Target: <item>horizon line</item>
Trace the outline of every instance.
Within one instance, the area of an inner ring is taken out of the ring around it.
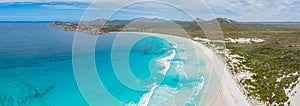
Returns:
[[[45,22],[67,22],[82,21],[87,21],[85,20],[75,20],[71,21],[63,20],[40,20],[36,21],[22,20],[10,20],[12,21],[4,20],[0,20],[0,23],[7,22],[15,23],[20,22],[28,22],[32,23]],[[300,23],[300,21],[236,21],[239,23]],[[131,19],[113,19],[111,20],[109,21],[124,21],[133,20]],[[170,20],[173,21],[180,21],[191,22],[196,20]]]

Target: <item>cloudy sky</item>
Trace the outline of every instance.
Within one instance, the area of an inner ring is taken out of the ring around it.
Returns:
[[[84,19],[89,20],[100,18],[107,18],[113,14],[116,10],[122,8],[122,10],[118,10],[117,15],[115,15],[110,18],[115,19],[131,19],[135,17],[156,17],[175,20],[189,20],[189,17],[182,14],[183,9],[188,14],[192,14],[192,16],[207,19],[212,18],[210,17],[208,18],[207,12],[211,12],[209,15],[213,14],[216,17],[221,17],[233,19],[239,21],[295,21],[300,22],[300,0],[203,0],[204,3],[199,0],[163,0],[167,2],[169,1],[174,3],[179,5],[179,9],[171,6],[154,3],[136,3],[126,7],[121,8],[127,4],[123,1],[131,1],[129,0],[99,0],[93,4],[94,0],[0,0],[0,21],[49,21],[60,20],[67,21]],[[89,8],[89,12],[85,13],[87,8]],[[130,0],[133,1],[138,1],[136,0]]]

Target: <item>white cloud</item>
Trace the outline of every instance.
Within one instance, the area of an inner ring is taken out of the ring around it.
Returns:
[[[271,0],[273,1],[265,0],[203,0],[209,7],[215,13],[216,17],[221,17],[232,18],[236,20],[243,21],[254,21],[275,20],[273,21],[280,20],[299,20],[300,15],[299,10],[300,12],[300,0]],[[186,10],[190,14],[192,14],[197,17],[207,16],[205,13],[209,11],[203,3],[201,3],[201,0],[159,0],[159,1],[172,3]],[[112,11],[124,7],[129,2],[140,1],[138,0],[97,0],[97,2],[89,9],[94,10],[108,10]],[[76,2],[93,3],[94,0],[1,0],[0,3],[26,2]],[[65,9],[75,8],[79,9],[83,7],[67,5],[44,5],[44,7],[51,8],[67,8]],[[152,7],[155,9],[159,9],[161,8]],[[138,11],[139,9],[133,10]],[[144,7],[139,7],[142,8]]]
[[[95,0],[1,0],[0,3],[4,3],[19,2],[84,2],[91,3]]]
[[[289,20],[300,21],[298,17],[300,17],[299,15],[300,5],[300,1],[298,0],[271,0],[273,1],[265,0],[221,0],[223,1],[217,0],[203,0],[215,11],[221,11],[220,8],[214,8],[217,7],[221,7],[221,9],[227,9],[232,11],[232,12],[237,14],[238,15],[231,17],[238,20],[247,21],[274,21]],[[232,16],[232,14],[228,14],[227,16]]]

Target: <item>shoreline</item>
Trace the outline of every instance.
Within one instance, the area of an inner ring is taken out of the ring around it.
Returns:
[[[191,41],[194,45],[195,50],[196,49],[198,56],[200,55],[206,61],[207,65],[207,69],[211,69],[209,70],[205,70],[208,72],[209,78],[210,78],[208,82],[209,86],[206,87],[204,92],[200,101],[200,105],[208,106],[241,106],[239,105],[250,106],[255,105],[259,106],[264,105],[264,104],[258,101],[254,100],[247,96],[243,90],[242,86],[237,81],[236,76],[232,75],[231,73],[228,65],[226,62],[225,58],[221,57],[217,54],[217,52],[203,44],[203,43],[195,41],[189,38],[186,38],[172,35],[162,34],[153,33],[141,32],[125,32],[128,33],[138,33],[149,34],[154,35],[160,37],[172,38],[176,39],[187,40]],[[296,91],[295,95],[290,97],[291,103],[291,104],[296,106],[300,104],[300,91],[300,82],[293,91]]]
[[[211,77],[211,79],[216,78],[209,82],[210,85],[209,88],[216,87],[216,83],[221,85],[218,91],[218,92],[213,91],[209,91],[207,90],[204,97],[209,96],[216,95],[212,101],[210,103],[208,100],[204,101],[203,105],[222,106],[242,106],[240,105],[246,106],[250,106],[250,104],[247,100],[247,96],[244,95],[240,89],[238,83],[234,80],[233,76],[229,72],[227,68],[227,65],[215,52],[199,42],[193,41],[192,42],[194,43],[195,47],[200,48],[196,50],[199,50],[198,54],[204,54],[206,62],[207,61],[211,61],[207,63],[211,65],[208,66],[213,66]],[[217,70],[213,68],[218,67]],[[217,78],[219,81],[214,80]],[[217,64],[212,64],[212,63],[216,63]]]
[[[160,97],[153,94],[156,92],[161,92],[161,90],[167,89],[164,87],[169,87],[167,86],[158,86],[155,84],[157,86],[152,86],[154,87],[150,90],[151,91],[146,93],[140,98],[140,102],[139,100],[138,104],[128,104],[128,106],[136,106],[143,105],[147,106],[148,104],[152,104],[150,101],[151,98],[152,100],[152,97]],[[170,35],[158,34],[154,33],[150,33],[132,32],[121,32],[124,33],[130,33],[147,34],[149,36],[159,37],[160,38],[164,39],[169,43],[176,43],[176,44],[172,46],[174,46],[174,48],[177,48],[177,43],[182,40],[191,41],[188,39],[184,39],[180,37]],[[159,60],[154,60],[165,66],[170,67],[170,62],[168,63],[169,60],[173,60],[175,56],[177,53],[176,51],[171,49],[172,53],[165,57],[157,59]],[[174,103],[176,102],[173,100],[169,100],[165,103],[161,103],[165,105],[171,105],[167,103]],[[159,73],[163,74],[166,74],[169,68],[166,68]],[[196,87],[198,87],[202,88],[204,83],[202,82],[197,84],[200,84]],[[171,88],[171,92],[177,92],[177,90],[176,89],[172,90]],[[190,102],[196,104],[198,102]],[[200,92],[202,90],[196,90]],[[200,93],[196,93],[197,96]],[[191,99],[187,99],[191,101],[193,100]],[[114,33],[119,33],[117,32],[111,32]],[[183,102],[178,102],[181,103],[185,103]],[[184,71],[182,74],[184,75]],[[158,104],[153,104],[155,105],[157,105]],[[189,102],[185,102],[188,103],[190,103]],[[190,97],[192,96],[191,94]],[[167,61],[167,65],[166,63]]]
[[[294,106],[298,106],[300,103],[300,83],[298,83],[294,90],[296,93],[294,96],[292,96],[290,100],[291,100],[291,104]],[[297,80],[300,81],[300,79]]]
[[[210,85],[204,88],[205,89],[201,99],[200,100],[200,105],[219,106],[238,106],[242,105],[249,106],[255,105],[260,106],[266,105],[265,104],[246,95],[247,93],[248,92],[244,91],[243,87],[238,81],[237,76],[236,76],[230,72],[229,66],[226,62],[226,58],[221,56],[217,54],[218,52],[200,42],[195,41],[190,38],[186,38],[172,35],[162,34],[153,33],[141,32],[127,32],[130,33],[142,33],[147,34],[156,35],[159,37],[170,37],[176,39],[187,40],[191,41],[195,48],[198,56],[202,56],[202,58],[206,61],[208,70],[206,70],[209,76],[208,83]],[[296,106],[300,104],[300,83],[294,88],[293,92],[296,92],[294,96],[289,96],[291,105],[295,105]]]
[[[252,105],[247,100],[247,96],[243,94],[243,93],[239,87],[239,83],[234,80],[234,76],[232,76],[227,68],[227,64],[212,50],[200,42],[193,41],[192,39],[185,38],[176,36],[163,34],[149,33],[143,33],[146,34],[154,34],[160,37],[170,37],[176,39],[183,39],[191,41],[196,51],[198,56],[199,56],[205,60],[207,64],[206,67],[209,70],[206,70],[209,77],[208,81],[208,85],[203,94],[200,103],[200,105],[209,106],[250,106]],[[128,32],[131,33],[133,32]]]

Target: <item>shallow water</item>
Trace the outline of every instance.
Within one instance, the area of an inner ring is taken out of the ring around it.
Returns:
[[[183,105],[193,105],[201,96],[200,89],[204,87],[203,83],[206,78],[202,70],[205,70],[205,63],[201,58],[196,56],[195,50],[186,42],[182,41],[171,41],[168,39],[152,36],[151,34],[135,33],[124,33],[120,35],[117,33],[110,33],[112,34],[98,36],[98,39],[95,54],[95,60],[99,76],[105,87],[110,94],[122,104],[141,104],[156,105],[160,103],[172,103],[177,100],[176,104]],[[44,23],[0,23],[0,80],[0,103],[12,104],[35,105],[42,105],[60,106],[64,105],[81,106],[88,105],[81,94],[76,84],[73,72],[72,61],[72,47],[74,32],[69,32],[63,31],[58,27],[49,27]],[[147,90],[138,90],[130,87],[140,87],[139,83],[130,83],[130,81],[120,81],[116,73],[122,77],[126,77],[127,73],[123,70],[113,70],[117,67],[111,64],[114,62],[118,67],[129,66],[133,75],[140,80],[145,80],[150,79],[147,83],[143,83]],[[114,50],[118,55],[114,57],[111,56],[113,45],[117,36],[126,36],[128,38],[133,36],[144,37],[133,45],[126,45],[126,40],[124,40],[125,44]],[[128,56],[129,64],[123,64],[125,60],[121,59],[127,55],[120,49],[130,47],[130,52]],[[7,102],[8,98],[12,98],[11,102]],[[94,36],[82,33],[80,33],[87,36]],[[103,105],[108,105],[105,103],[99,103]],[[129,83],[132,85],[125,85]]]

